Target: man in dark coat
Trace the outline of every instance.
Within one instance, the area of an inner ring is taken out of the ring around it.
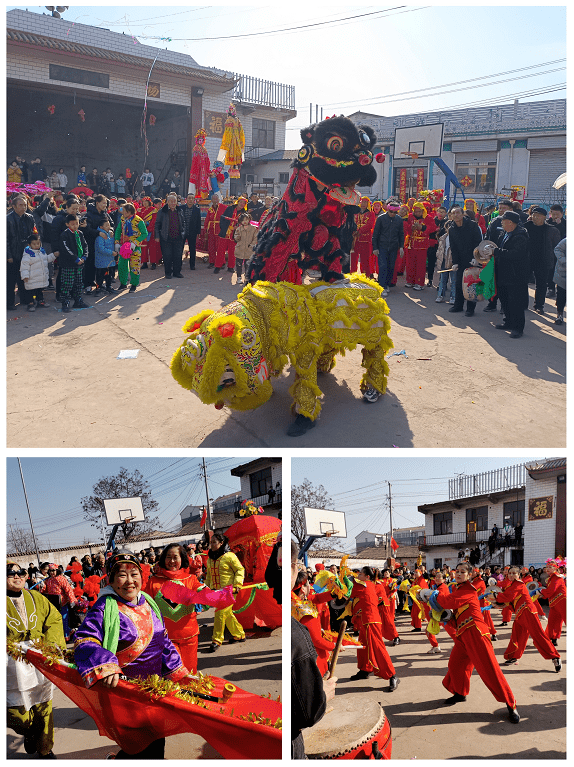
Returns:
[[[544,308],[548,278],[548,273],[554,263],[554,249],[560,240],[560,234],[559,229],[546,223],[547,211],[543,207],[539,206],[533,209],[531,213],[531,220],[526,222],[524,226],[530,239],[530,259],[531,269],[535,276],[536,285],[534,303],[534,308],[537,313],[544,314]]]
[[[510,330],[510,338],[520,338],[523,334],[525,323],[525,310],[528,306],[528,279],[530,272],[529,245],[529,238],[525,228],[520,225],[520,215],[513,211],[506,211],[502,217],[502,225],[504,234],[498,247],[494,250],[496,283],[505,318],[502,324],[496,325],[496,329]]]
[[[185,204],[179,206],[183,213],[185,221],[185,229],[183,243],[184,248],[186,240],[189,248],[190,269],[195,271],[196,253],[196,240],[201,231],[201,214],[200,209],[196,202],[195,196],[191,192],[187,196]]]
[[[27,239],[35,229],[35,224],[33,216],[27,212],[27,204],[24,197],[17,196],[12,203],[12,210],[7,216],[7,310],[15,310],[15,287],[18,286],[20,304],[24,305],[24,284],[20,274],[20,266],[24,250],[27,245]]]
[[[504,231],[502,227],[502,217],[505,212],[513,210],[513,202],[509,199],[503,199],[499,201],[498,216],[492,218],[488,227],[485,239],[493,241],[498,245],[504,235]],[[485,312],[495,312],[497,308],[498,292],[490,298],[483,310]]]
[[[401,257],[404,253],[404,237],[403,220],[397,215],[400,205],[393,200],[388,200],[386,212],[379,215],[376,220],[372,238],[373,253],[378,259],[378,281],[383,290],[383,296],[388,295],[388,287],[393,278],[394,271],[397,254],[400,249]]]
[[[477,223],[464,215],[461,207],[456,207],[451,210],[451,218],[454,224],[449,228],[449,238],[452,256],[453,270],[455,271],[456,287],[455,302],[448,312],[459,312],[464,310],[464,296],[462,288],[463,272],[469,266],[472,259],[474,250],[482,239],[482,233]],[[465,316],[472,317],[474,313],[476,302],[468,301]]]
[[[32,183],[39,182],[43,182],[48,176],[45,168],[42,164],[41,159],[38,157],[30,163],[30,179]]]
[[[183,211],[177,206],[177,197],[176,193],[170,193],[167,198],[167,203],[158,212],[155,225],[155,238],[160,244],[164,265],[166,280],[172,277],[179,278],[184,277],[181,273],[183,248],[185,232],[185,221]]]

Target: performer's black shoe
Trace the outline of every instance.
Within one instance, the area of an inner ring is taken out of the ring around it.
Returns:
[[[220,267],[215,267],[213,273],[216,274],[220,273],[221,269]]]
[[[513,708],[507,704],[508,716],[509,720],[513,723],[519,723],[520,719],[520,717],[516,708]]]
[[[453,705],[460,702],[465,702],[467,697],[456,693],[453,696],[447,699],[443,702],[443,704],[448,706]]]
[[[508,625],[507,622],[503,622],[499,624],[499,627],[503,627]]]
[[[394,677],[393,675],[389,680],[389,691],[392,692],[396,690],[399,683],[400,683],[400,679],[398,679],[395,674]]]
[[[371,675],[370,672],[365,671],[363,670],[359,670],[358,672],[350,677],[350,681],[355,681],[364,680],[368,679]]]
[[[288,436],[301,436],[311,429],[315,427],[316,423],[317,422],[301,414],[298,414],[294,422],[289,427],[286,432]]]
[[[231,637],[229,641],[230,644],[245,642],[246,641],[246,637],[244,636],[239,638]]]
[[[395,646],[400,644],[400,637],[396,636],[392,641],[391,646]]]
[[[491,641],[498,641],[498,639],[496,635],[491,635]]]
[[[219,644],[212,642],[208,648],[207,647],[207,652],[213,653],[214,652],[219,648]]]
[[[553,661],[554,667],[556,672],[560,672],[562,668],[561,658],[554,658]]]
[[[36,743],[36,738],[32,735],[24,736],[24,749],[27,754],[33,754],[37,752]]]
[[[411,631],[411,633],[417,632],[421,633],[422,632],[422,628],[413,628]]]
[[[551,639],[552,644],[555,646],[557,646],[557,640],[555,639]]]
[[[516,664],[518,661],[518,659],[514,658],[509,658],[511,659],[507,659],[504,663],[505,666],[508,666]]]

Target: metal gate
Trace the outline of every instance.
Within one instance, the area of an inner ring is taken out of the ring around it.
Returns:
[[[532,203],[537,202],[547,204],[551,204],[565,200],[565,187],[561,190],[553,190],[552,185],[558,176],[566,171],[566,149],[531,149],[530,156],[527,192],[527,200]]]

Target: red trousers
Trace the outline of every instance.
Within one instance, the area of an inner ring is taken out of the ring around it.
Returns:
[[[511,620],[512,616],[512,608],[511,608],[507,606],[502,609],[502,621],[507,623]]]
[[[502,672],[498,663],[490,640],[481,634],[479,629],[474,625],[464,631],[461,636],[454,639],[454,645],[449,658],[447,674],[443,680],[443,686],[451,693],[465,696],[469,694],[470,688],[470,679],[474,667],[484,683],[491,692],[497,701],[515,707],[516,703],[511,689]]]
[[[406,252],[406,283],[424,286],[425,282],[426,266],[426,249],[408,249]]]
[[[533,603],[537,613],[540,616],[545,616],[544,610],[538,600],[533,600]]]
[[[351,272],[356,272],[358,263],[360,260],[361,272],[364,275],[372,274],[371,268],[372,246],[372,242],[356,242],[351,255]]]
[[[197,672],[198,634],[183,644],[173,639],[172,641],[179,653],[185,667],[195,675]]]
[[[438,644],[437,635],[430,633],[427,629],[426,634],[426,635],[432,647],[438,647],[439,642]]]
[[[490,635],[496,635],[497,633],[496,629],[493,623],[491,614],[491,610],[487,610],[482,613],[483,619],[490,631]]]
[[[217,236],[213,233],[209,232],[207,236],[208,245],[208,249],[209,263],[211,264],[215,264],[216,257],[217,241]]]
[[[415,628],[422,628],[422,621],[420,615],[420,608],[413,602],[411,609],[411,625]]]
[[[525,650],[529,636],[531,636],[534,645],[543,658],[547,659],[560,658],[559,654],[542,628],[539,620],[535,613],[525,610],[514,621],[510,641],[504,655],[505,659],[521,658]]]
[[[152,238],[148,243],[142,243],[141,252],[141,263],[147,263],[158,264],[161,259],[161,252],[160,245]]]
[[[228,259],[228,268],[234,269],[236,261],[235,256],[235,248],[236,244],[234,240],[226,239],[221,237],[217,237],[217,242],[215,266],[217,269],[225,266],[226,254]]]
[[[550,607],[546,632],[549,639],[559,639],[561,635],[562,625],[566,623],[566,599],[562,599],[555,605]]]
[[[370,672],[374,670],[376,676],[384,679],[388,679],[396,673],[385,646],[380,623],[369,623],[360,627],[359,636],[359,640],[366,649],[361,649],[357,650],[357,658],[359,670]]]
[[[394,612],[391,613],[392,607],[386,607],[382,604],[378,607],[381,620],[381,626],[382,636],[387,640],[392,640],[399,636],[395,626],[394,619]]]

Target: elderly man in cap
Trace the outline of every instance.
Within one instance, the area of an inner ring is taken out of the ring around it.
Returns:
[[[8,656],[7,672],[7,726],[24,737],[24,747],[27,754],[37,754],[37,758],[56,758],[52,751],[54,740],[52,701],[54,687],[43,674],[32,666]],[[16,562],[7,560],[7,632],[8,638],[27,645],[31,640],[42,639],[65,650],[65,645],[62,618],[56,607],[36,590],[30,591],[25,589],[26,571]]]
[[[378,281],[383,290],[383,298],[388,295],[390,283],[393,279],[396,259],[399,252],[404,257],[404,236],[403,219],[397,215],[401,205],[396,199],[389,199],[386,204],[386,212],[377,216],[372,237],[373,254],[377,256],[378,262]]]
[[[513,211],[506,211],[501,218],[503,234],[497,247],[491,246],[486,246],[486,252],[494,253],[496,283],[504,314],[504,323],[494,326],[498,329],[509,330],[511,338],[520,338],[523,334],[525,319],[524,313],[528,305],[528,278],[530,271],[529,248],[529,238],[527,232],[520,224],[520,217],[518,213]]]
[[[544,308],[548,278],[548,273],[554,264],[554,249],[560,240],[560,233],[557,227],[549,225],[546,221],[548,211],[540,205],[531,210],[531,220],[527,221],[524,225],[530,239],[530,259],[531,269],[535,276],[536,285],[535,289],[534,308],[537,313],[544,314]]]

